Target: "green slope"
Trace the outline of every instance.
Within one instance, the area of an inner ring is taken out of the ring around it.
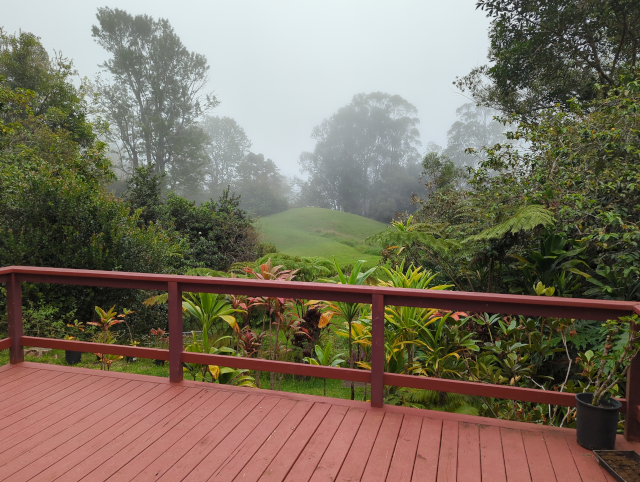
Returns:
[[[385,229],[385,224],[373,220],[352,214],[320,208],[294,208],[277,214],[261,218],[257,223],[263,238],[263,242],[275,244],[280,252],[296,256],[319,256],[331,259],[335,257],[341,266],[361,259],[367,260],[367,265],[375,265],[380,258],[376,253],[375,249],[364,244],[364,239]]]

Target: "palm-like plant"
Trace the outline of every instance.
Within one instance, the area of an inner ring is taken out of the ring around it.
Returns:
[[[352,326],[353,321],[359,317],[361,312],[362,304],[358,303],[336,302],[327,303],[330,314],[336,314],[342,317],[348,325],[348,338],[349,360],[350,368],[354,367],[353,347]],[[332,280],[324,280],[333,283],[356,285],[363,285],[366,281],[375,271],[376,266],[364,272],[361,272],[362,267],[366,260],[359,260],[354,266],[348,278],[344,275],[337,262],[334,258],[334,265],[338,274],[338,281]],[[324,317],[319,326],[322,327],[329,323],[331,315]],[[351,384],[351,399],[355,400],[355,388],[353,382]]]
[[[413,363],[416,341],[422,329],[436,310],[425,308],[407,307],[385,306],[385,320],[387,324],[387,338],[394,340],[394,345],[401,347],[407,345],[407,361],[409,365]],[[441,285],[429,287],[430,284],[437,275],[411,264],[405,272],[403,261],[397,269],[389,269],[382,267],[390,281],[379,281],[379,286],[402,288],[440,290],[445,290],[452,285]]]
[[[316,358],[306,357],[305,356],[304,361],[312,365],[335,367],[339,366],[345,362],[345,360],[341,358],[345,355],[342,353],[333,353],[333,347],[329,341],[324,347],[324,348],[319,345],[315,346]],[[323,379],[324,386],[323,387],[323,393],[326,397],[326,379]]]
[[[226,384],[240,386],[256,387],[254,378],[244,374],[249,371],[245,369],[240,370],[227,367],[221,367],[217,365],[204,365],[189,363],[183,363],[183,371],[190,373],[195,382],[199,377],[205,382],[208,374],[212,382],[222,384]],[[207,348],[196,337],[195,333],[192,333],[192,342],[184,349],[189,352],[203,353],[219,355],[237,356],[236,351],[229,347],[224,346],[220,347],[211,346]],[[218,342],[223,342],[231,337],[226,336],[219,339]]]
[[[224,295],[208,293],[187,293],[183,298],[182,309],[198,321],[202,329],[203,346],[207,353],[210,347],[209,338],[209,332],[217,320],[221,320],[227,323],[234,331],[238,335],[240,331],[238,324],[233,314],[242,310],[234,308]]]

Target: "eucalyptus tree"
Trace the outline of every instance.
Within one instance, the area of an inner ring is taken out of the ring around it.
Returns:
[[[167,174],[167,185],[173,189],[185,189],[200,179],[198,171],[205,165],[205,152],[206,136],[198,124],[203,115],[218,104],[217,99],[204,91],[208,78],[209,65],[204,55],[189,51],[166,19],[156,19],[147,15],[132,16],[125,10],[106,8],[98,8],[97,19],[99,24],[92,27],[92,34],[96,42],[112,56],[100,66],[109,79],[98,78],[99,107],[112,128],[110,140],[118,153],[122,167],[127,173],[138,167],[154,165],[158,174]]]

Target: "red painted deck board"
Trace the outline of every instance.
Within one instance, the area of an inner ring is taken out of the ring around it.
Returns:
[[[419,443],[417,449],[416,458],[414,463],[412,481],[415,482],[435,482],[437,479],[442,430],[443,420],[424,418],[422,425]]]
[[[259,480],[265,482],[283,481],[287,474],[302,452],[332,407],[329,404],[324,403],[320,404],[316,404],[310,409],[305,418],[298,426],[295,431],[289,438],[274,458],[270,461],[269,465],[262,474]],[[243,480],[245,473],[243,469],[238,477]]]
[[[506,475],[500,428],[493,426],[482,425],[479,427],[480,433],[481,462],[482,480],[486,480],[494,482],[506,482]]]
[[[127,481],[131,480],[238,481],[403,481],[527,482],[531,481],[604,482],[611,480],[598,465],[592,453],[578,446],[572,430],[400,407],[373,408],[361,402],[184,381],[175,385],[159,378],[41,364],[26,363],[0,368],[0,480],[29,481]],[[618,439],[618,447],[640,451],[640,445]]]
[[[396,444],[387,476],[388,480],[396,482],[410,482],[413,472],[414,463],[418,446],[423,418],[411,415],[405,415],[403,419],[399,435]]]
[[[244,481],[257,481],[271,462],[276,456],[307,415],[313,404],[308,402],[298,402],[294,404],[288,403],[282,410],[286,415],[282,418],[269,416],[263,423],[264,427],[260,427],[252,434],[251,438],[223,468],[215,473],[209,480],[226,481],[234,480],[235,476]],[[277,408],[281,410],[282,401]]]
[[[457,480],[461,482],[481,482],[480,448],[479,441],[479,428],[476,424],[460,423],[458,435],[458,459]]]
[[[373,482],[386,480],[388,470],[399,438],[399,434],[403,421],[403,416],[399,414],[387,413],[385,416],[376,438],[365,470],[362,479]],[[413,459],[410,464],[413,465]],[[416,425],[419,425],[419,421]]]
[[[524,444],[522,432],[517,430],[501,428],[501,435],[506,475],[508,482],[531,482],[532,480]],[[548,481],[556,481],[553,477]]]
[[[333,441],[334,436],[344,420],[348,411],[347,407],[341,406],[334,406],[330,410],[290,470],[285,480],[288,482],[307,481],[309,480],[330,443]]]
[[[555,475],[543,434],[531,432],[523,432],[522,435],[529,465],[532,482],[539,482],[556,481]]]
[[[442,426],[442,432],[440,444],[440,451],[437,475],[437,482],[455,482],[457,478],[457,474],[459,422],[451,420],[444,420]]]

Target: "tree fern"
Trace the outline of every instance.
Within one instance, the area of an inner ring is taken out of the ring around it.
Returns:
[[[550,211],[541,205],[528,205],[518,209],[515,214],[502,223],[486,229],[476,235],[470,236],[464,242],[487,241],[501,238],[507,234],[515,234],[521,231],[530,231],[539,226],[546,227],[555,224],[555,219]]]

